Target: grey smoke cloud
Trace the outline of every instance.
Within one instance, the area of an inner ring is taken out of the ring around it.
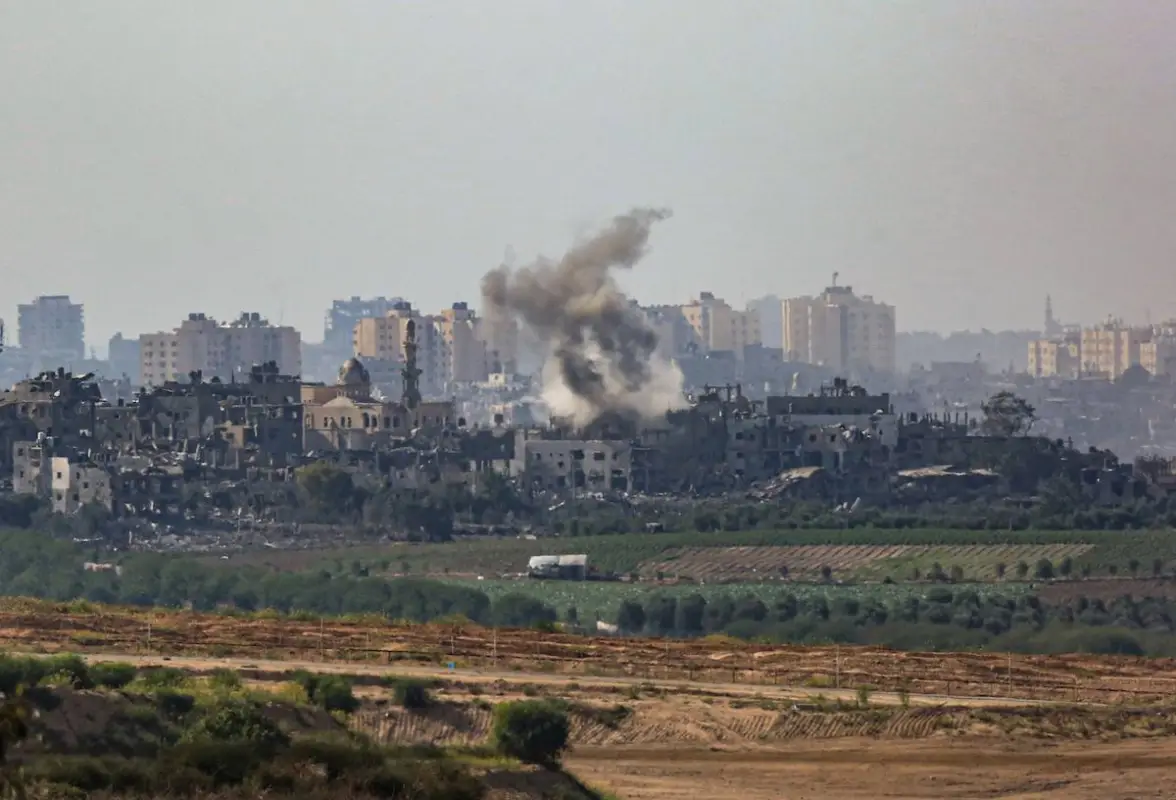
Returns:
[[[550,347],[544,371],[544,397],[553,412],[586,424],[608,410],[650,417],[681,404],[681,375],[675,364],[657,355],[658,338],[641,313],[621,291],[613,276],[613,269],[632,269],[646,253],[652,225],[671,216],[666,209],[638,208],[614,218],[607,227],[573,247],[558,262],[541,257],[532,265],[514,270],[502,266],[487,273],[482,280],[482,298],[489,309],[512,315]]]

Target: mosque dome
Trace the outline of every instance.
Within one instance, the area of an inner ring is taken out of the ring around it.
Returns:
[[[358,387],[370,385],[370,377],[368,371],[358,359],[354,358],[349,358],[340,368],[338,374],[337,384],[346,387]]]

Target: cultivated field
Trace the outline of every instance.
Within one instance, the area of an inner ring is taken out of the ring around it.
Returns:
[[[937,563],[946,573],[953,567],[961,568],[966,580],[988,581],[997,579],[997,567],[1002,564],[1006,569],[1004,577],[1013,578],[1017,563],[1023,562],[1031,567],[1043,558],[1057,564],[1066,558],[1077,559],[1094,548],[1088,544],[1011,544],[938,546],[924,545],[828,545],[719,547],[694,547],[669,550],[657,558],[641,564],[638,571],[645,577],[665,576],[690,578],[701,581],[752,581],[781,576],[813,580],[826,568],[837,578],[910,579],[917,568],[923,575]]]
[[[889,651],[881,648],[766,646],[726,639],[681,640],[593,637],[443,625],[390,625],[377,620],[293,620],[270,616],[236,617],[189,613],[61,606],[29,601],[9,602],[0,613],[0,646],[19,651],[153,654],[157,656],[230,657],[345,664],[352,670],[421,667],[434,670],[510,674],[557,675],[564,679],[612,676],[635,682],[656,681],[687,691],[703,683],[852,690],[857,687],[951,697],[1001,697],[1070,702],[1169,702],[1176,698],[1176,660],[1079,656],[1011,656],[995,653],[926,653]]]
[[[373,574],[390,575],[493,577],[523,573],[529,558],[537,555],[583,553],[597,570],[625,575],[636,573],[646,578],[679,575],[705,580],[761,581],[779,577],[783,566],[797,579],[808,580],[828,565],[838,578],[853,580],[909,580],[915,567],[924,572],[936,562],[947,572],[953,565],[963,569],[967,580],[993,581],[997,564],[1006,564],[1006,580],[1015,577],[1014,566],[1022,560],[1031,567],[1042,557],[1057,563],[1070,556],[1077,575],[1084,566],[1096,578],[1110,573],[1150,575],[1157,565],[1166,574],[1176,567],[1176,531],[983,531],[851,528],[834,530],[792,530],[691,533],[635,534],[572,537],[464,539],[445,543],[389,543],[322,550],[256,551],[233,553],[227,563],[215,555],[206,559],[218,565],[249,565],[284,571],[328,568],[343,572],[356,565],[367,567]]]
[[[575,607],[580,619],[590,625],[596,618],[608,622],[614,621],[619,605],[626,599],[642,603],[655,593],[679,598],[698,593],[709,602],[720,595],[737,599],[746,595],[754,595],[770,606],[775,596],[786,593],[801,599],[823,596],[831,603],[841,598],[852,598],[863,602],[900,600],[909,596],[924,596],[929,588],[926,584],[851,584],[845,585],[776,581],[763,582],[693,583],[669,583],[601,581],[572,581],[517,579],[507,580],[474,580],[466,578],[444,578],[445,582],[478,590],[493,600],[507,594],[523,594],[541,601],[562,614],[570,607]],[[1029,591],[1030,583],[1014,582],[1000,586],[1001,594],[1014,597]],[[959,584],[952,588],[967,589],[968,584]]]

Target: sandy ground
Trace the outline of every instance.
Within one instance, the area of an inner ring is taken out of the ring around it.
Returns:
[[[957,798],[999,798],[1067,800],[1147,800],[1176,797],[1176,749],[1170,740],[1099,745],[930,740],[924,741],[847,740],[792,742],[786,748],[728,751],[674,747],[659,749],[608,748],[576,750],[567,765],[586,781],[625,800],[841,800]]]

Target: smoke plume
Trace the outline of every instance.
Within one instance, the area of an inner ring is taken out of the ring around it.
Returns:
[[[482,296],[488,309],[509,314],[550,346],[543,372],[543,396],[554,415],[571,417],[577,424],[587,424],[608,411],[650,418],[682,404],[682,375],[675,364],[657,353],[658,337],[640,310],[620,291],[611,271],[617,268],[632,269],[645,254],[652,224],[670,217],[669,210],[636,209],[615,218],[608,227],[572,248],[558,261],[541,258],[530,266],[512,270],[504,265],[486,274],[482,281]]]

